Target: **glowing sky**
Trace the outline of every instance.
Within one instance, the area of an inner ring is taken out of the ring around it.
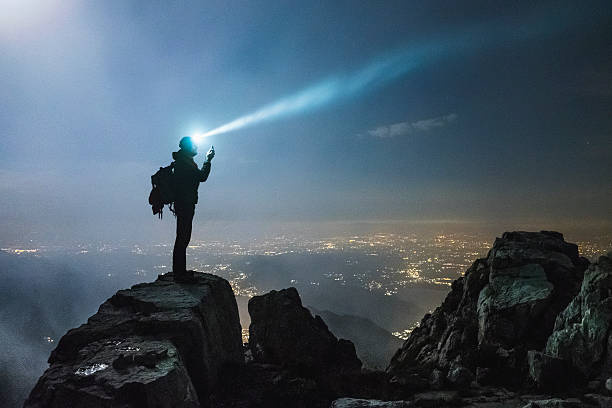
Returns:
[[[166,237],[172,220],[154,224],[146,203],[151,173],[167,163],[181,136],[219,128],[202,143],[215,145],[217,151],[210,180],[202,188],[195,234],[205,234],[209,220],[271,222],[412,219],[609,220],[612,203],[611,131],[612,13],[607,2],[492,2],[392,1],[155,3],[142,1],[84,3],[67,0],[39,8],[32,1],[11,3],[0,19],[0,130],[0,228],[10,237],[106,233],[112,235]]]

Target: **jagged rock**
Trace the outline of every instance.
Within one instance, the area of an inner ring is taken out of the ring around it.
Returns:
[[[450,369],[447,377],[448,382],[455,388],[468,388],[475,377],[471,371],[464,367],[459,366],[454,368]]]
[[[50,367],[39,380],[25,403],[24,407],[127,407],[144,406],[167,407],[192,407],[207,406],[209,391],[216,384],[219,370],[226,365],[240,365],[243,361],[241,334],[236,303],[229,282],[211,274],[197,273],[194,284],[174,284],[171,274],[161,275],[155,282],[136,285],[130,289],[119,291],[102,305],[86,324],[71,330],[62,337],[49,359]]]
[[[349,398],[341,398],[332,402],[331,408],[406,408],[411,406],[408,402],[404,401],[388,401],[372,400]]]
[[[564,311],[560,313],[556,320],[554,331],[548,339],[544,353],[549,360],[553,358],[565,363],[539,369],[532,368],[537,362],[530,363],[530,374],[537,383],[546,385],[545,377],[570,378],[580,385],[586,384],[587,380],[594,379],[606,380],[612,373],[612,339],[610,329],[612,325],[612,259],[606,256],[601,256],[595,264],[590,265],[585,272],[580,291]]]
[[[553,399],[539,400],[535,401],[531,401],[522,408],[581,408],[587,406],[580,399],[572,398],[568,399],[552,398]]]
[[[415,367],[440,370],[446,373],[454,367],[462,366],[478,374],[479,381],[517,386],[525,380],[527,371],[526,355],[528,350],[542,350],[552,332],[557,314],[566,307],[579,290],[584,270],[588,265],[588,261],[578,255],[577,245],[564,242],[562,234],[543,230],[542,232],[507,232],[497,239],[486,258],[476,260],[463,277],[453,282],[450,293],[441,305],[431,314],[426,315],[391,361],[387,370],[391,375],[400,376]]]
[[[338,340],[329,330],[323,320],[318,316],[313,317],[308,309],[303,307],[298,292],[294,287],[277,291],[273,291],[261,296],[255,296],[249,301],[248,306],[251,322],[249,329],[249,346],[256,362],[281,365],[311,372],[340,371],[354,371],[361,369],[361,361],[357,358],[354,346],[350,341],[342,339]]]

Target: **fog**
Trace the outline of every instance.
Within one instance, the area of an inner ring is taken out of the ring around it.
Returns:
[[[46,360],[59,339],[68,329],[84,323],[89,316],[95,313],[99,304],[120,288],[133,284],[139,280],[118,273],[116,279],[108,279],[108,268],[118,271],[129,264],[124,257],[118,257],[115,264],[110,258],[101,263],[93,259],[86,262],[79,262],[64,256],[45,258],[9,255],[0,252],[0,294],[0,336],[3,347],[0,363],[3,368],[0,376],[0,399],[5,407],[20,406],[38,378],[47,367]]]

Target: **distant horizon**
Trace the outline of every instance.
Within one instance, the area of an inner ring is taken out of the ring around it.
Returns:
[[[193,242],[199,242],[207,240],[217,240],[221,241],[234,240],[242,242],[265,239],[285,235],[294,237],[323,238],[338,236],[365,235],[378,233],[393,234],[408,234],[412,233],[429,235],[439,233],[469,233],[499,237],[506,231],[535,231],[548,230],[562,233],[567,241],[569,237],[580,239],[605,235],[612,237],[612,223],[605,220],[577,220],[560,222],[546,221],[539,222],[531,221],[518,222],[468,219],[460,220],[365,220],[356,221],[348,220],[324,221],[281,221],[277,222],[255,221],[236,222],[208,220],[200,223],[197,219],[194,223]],[[30,240],[39,244],[66,246],[96,242],[121,245],[165,243],[172,244],[174,240],[174,217],[167,213],[163,221],[155,219],[147,227],[155,231],[154,235],[135,237],[130,234],[124,235],[125,230],[119,228],[115,230],[106,230],[106,234],[94,230],[76,235],[68,235],[60,236],[52,234],[36,233],[19,237],[4,233],[0,240],[0,244],[4,246],[23,244]]]

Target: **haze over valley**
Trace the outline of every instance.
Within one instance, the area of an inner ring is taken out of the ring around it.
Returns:
[[[228,279],[237,297],[244,341],[248,341],[249,317],[246,308],[249,297],[292,286],[297,288],[305,305],[321,314],[332,330],[353,334],[359,356],[371,367],[383,368],[395,346],[405,339],[424,314],[438,306],[450,289],[450,283],[464,272],[476,258],[485,256],[497,234],[471,226],[429,224],[412,227],[412,231],[375,231],[326,234],[281,234],[245,239],[195,240],[188,250],[188,263],[196,270],[215,274]],[[3,246],[0,256],[1,291],[4,295],[0,301],[2,329],[0,334],[9,351],[2,356],[3,374],[0,383],[2,398],[15,404],[22,400],[46,366],[47,357],[65,331],[82,323],[97,310],[98,306],[117,290],[142,282],[155,280],[158,274],[169,272],[172,244],[85,243],[74,245],[51,245],[33,242]],[[583,256],[592,257],[612,249],[612,234],[603,232],[587,234],[576,230],[574,238]],[[371,345],[382,342],[389,345],[375,349]],[[572,232],[565,237],[572,242]]]

